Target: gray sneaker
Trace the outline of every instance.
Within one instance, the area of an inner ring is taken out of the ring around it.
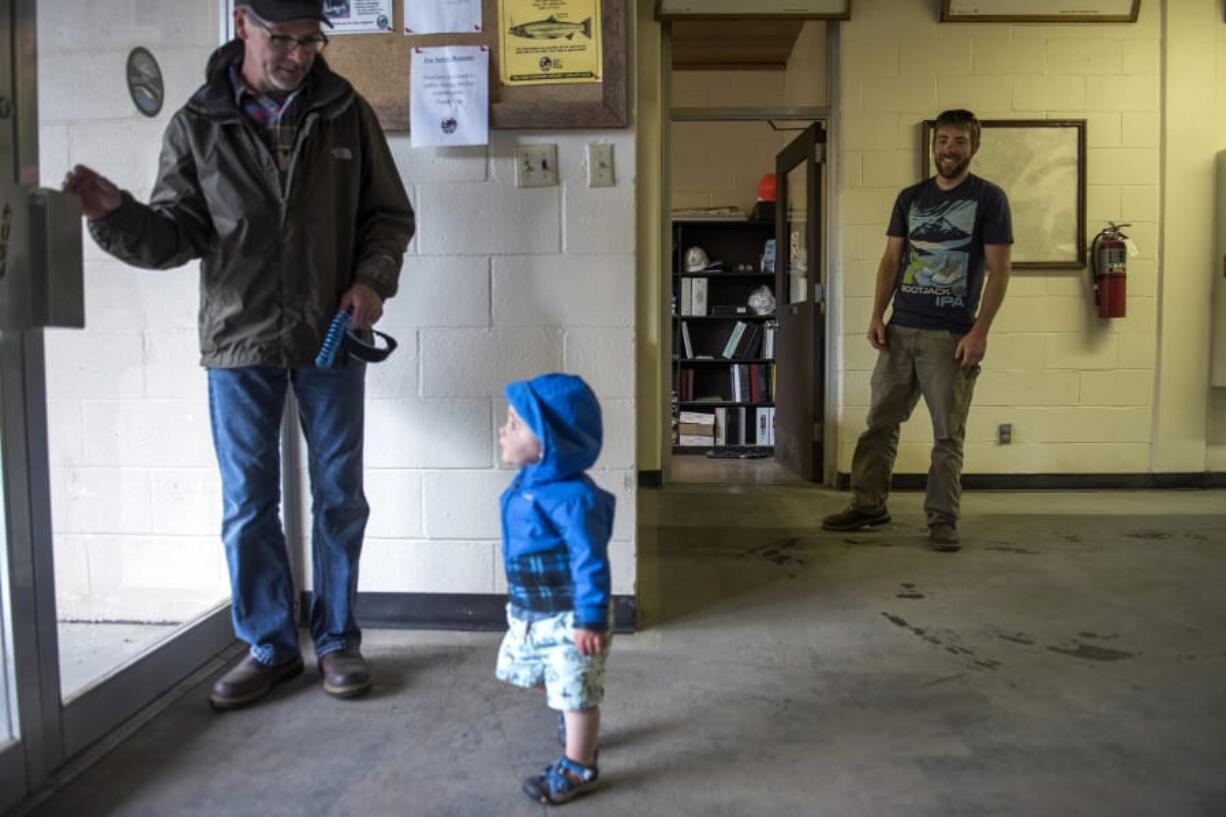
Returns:
[[[841,512],[825,517],[822,522],[822,528],[826,530],[847,532],[888,523],[891,519],[887,510],[867,514],[852,507],[850,507]]]
[[[929,526],[929,543],[934,550],[945,552],[955,552],[961,550],[959,536],[955,527],[949,524],[938,523]]]

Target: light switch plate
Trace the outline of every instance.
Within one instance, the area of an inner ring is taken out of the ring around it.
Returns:
[[[557,159],[557,144],[522,144],[516,146],[516,169],[515,178],[517,187],[541,187],[556,186],[558,182]]]
[[[615,185],[613,158],[613,145],[609,143],[588,143],[587,151],[588,187],[611,187]]]

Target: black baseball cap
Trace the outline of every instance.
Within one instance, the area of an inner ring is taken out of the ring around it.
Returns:
[[[306,19],[315,19],[331,27],[331,23],[323,12],[323,0],[240,0],[239,5],[249,7],[260,19],[270,22],[283,22]]]

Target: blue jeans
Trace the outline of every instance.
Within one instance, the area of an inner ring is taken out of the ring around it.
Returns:
[[[369,509],[363,490],[364,366],[355,365],[337,369],[253,367],[208,370],[210,419],[222,483],[223,507],[222,535],[230,573],[233,623],[236,637],[250,645],[252,657],[266,664],[282,664],[300,654],[293,612],[293,583],[280,514],[280,428],[288,387],[293,388],[308,449],[312,502],[313,599],[308,618],[317,656],[360,645],[361,637],[353,612],[358,578],[358,565]]]

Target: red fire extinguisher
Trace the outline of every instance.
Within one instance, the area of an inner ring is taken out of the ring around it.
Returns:
[[[1120,229],[1131,225],[1108,222],[1108,227],[1099,232],[1094,238],[1091,245],[1091,259],[1095,300],[1098,316],[1102,318],[1123,318],[1126,312],[1126,267],[1128,250],[1127,237]]]

